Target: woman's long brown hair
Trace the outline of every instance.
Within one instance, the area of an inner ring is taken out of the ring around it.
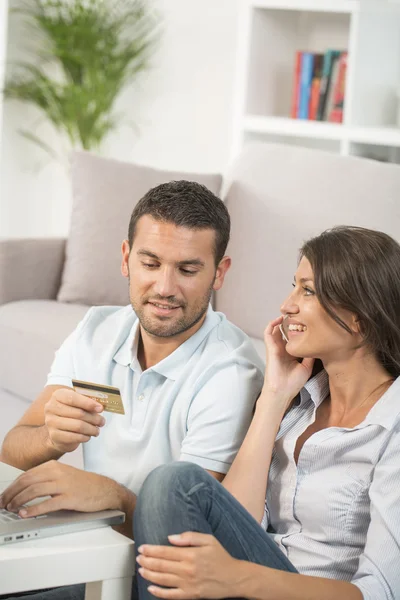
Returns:
[[[315,292],[322,306],[331,317],[352,336],[352,332],[348,325],[335,313],[338,307],[357,315],[363,344],[367,345],[391,376],[396,377],[400,375],[400,245],[392,238],[384,233],[359,227],[339,226],[324,232],[320,235],[307,241],[300,250],[300,258],[305,257],[311,264],[314,274]]]

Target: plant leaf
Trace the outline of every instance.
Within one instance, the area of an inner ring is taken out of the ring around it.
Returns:
[[[18,100],[35,105],[61,134],[65,134],[73,145],[77,144],[87,149],[98,148],[105,137],[120,125],[120,118],[113,114],[114,105],[120,92],[150,66],[150,61],[160,36],[160,18],[151,7],[150,0],[58,0],[27,0],[19,6],[10,9],[24,19],[28,39],[34,40],[35,45],[32,49],[33,62],[15,62],[12,76],[7,80],[4,90],[5,98]]]
[[[29,131],[19,129],[18,132],[25,138],[39,146],[40,148],[48,154],[54,159],[58,160],[59,157],[57,155],[55,151],[38,137],[36,135]]]

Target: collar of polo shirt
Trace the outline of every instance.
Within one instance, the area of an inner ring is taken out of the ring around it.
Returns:
[[[151,367],[151,371],[155,372],[169,379],[174,380],[178,378],[182,365],[193,353],[199,345],[218,322],[218,316],[209,305],[207,312],[206,318],[201,328],[168,356],[158,363]],[[113,360],[119,364],[126,366],[130,365],[133,370],[137,370],[139,365],[137,359],[137,347],[139,331],[139,321],[136,320],[124,341],[114,355]]]

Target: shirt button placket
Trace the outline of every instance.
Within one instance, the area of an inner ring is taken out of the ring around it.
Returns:
[[[141,432],[144,423],[148,405],[146,401],[148,398],[148,384],[146,386],[147,378],[142,374],[138,383],[135,396],[136,400],[136,406],[133,411],[132,422],[131,428],[137,432]]]

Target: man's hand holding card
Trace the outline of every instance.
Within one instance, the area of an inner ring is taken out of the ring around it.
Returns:
[[[89,441],[91,437],[96,437],[100,434],[100,429],[105,423],[104,417],[100,414],[104,409],[102,405],[94,399],[81,394],[71,389],[66,388],[62,388],[55,391],[50,399],[45,406],[45,422],[48,432],[49,443],[54,448],[61,453],[72,452],[82,443]]]
[[[130,514],[133,510],[135,502],[134,494],[108,477],[88,472],[52,460],[28,470],[19,477],[3,492],[0,503],[9,510],[17,512],[24,518],[37,516],[61,509],[76,510],[87,512],[109,509],[118,509]],[[124,414],[120,391],[116,388],[82,381],[72,380],[74,389],[62,388],[56,390],[45,406],[45,423],[48,430],[49,442],[61,454],[75,450],[79,445],[99,435],[100,429],[105,423],[105,419],[100,413],[106,410],[113,413]],[[21,508],[26,503],[43,497],[42,501]],[[127,529],[131,532],[131,524]]]
[[[89,441],[91,437],[98,437],[100,429],[105,423],[104,417],[99,413],[107,411],[124,415],[124,410],[120,393],[118,388],[100,385],[93,383],[76,380],[72,380],[73,390],[65,388],[56,390],[45,407],[45,421],[51,446],[61,453],[72,452],[82,443]]]

